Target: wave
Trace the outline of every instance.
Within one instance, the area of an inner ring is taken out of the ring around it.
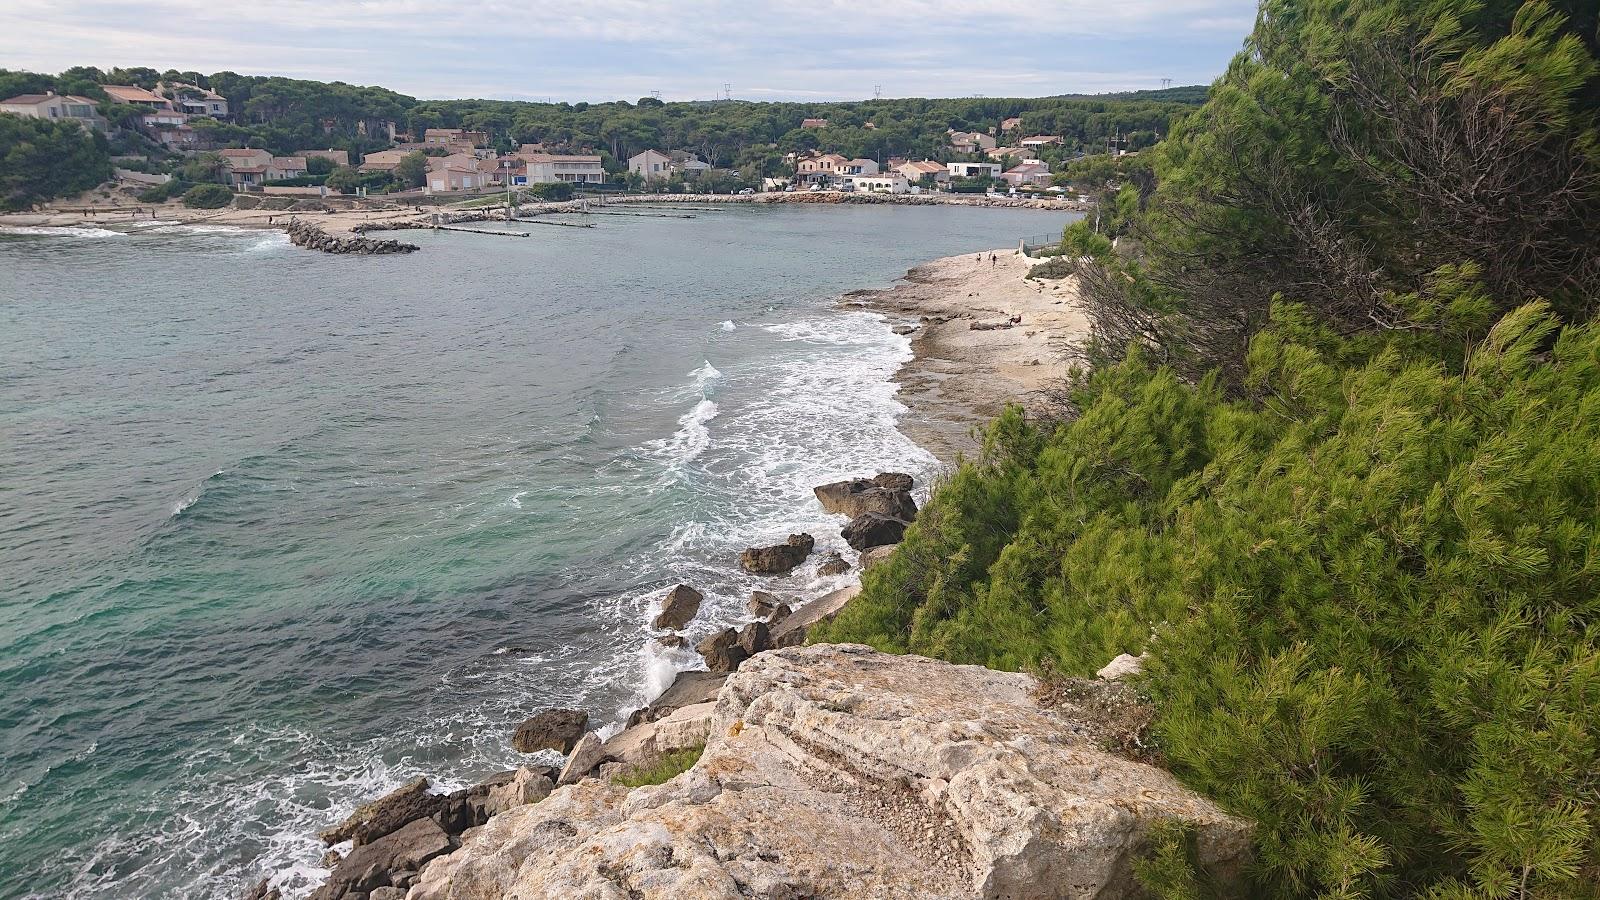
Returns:
[[[715,368],[708,360],[701,366],[687,374],[693,379],[694,388],[704,395],[707,390],[716,380],[721,378],[723,373]]]
[[[127,233],[99,227],[85,225],[83,226],[0,226],[0,234],[11,234],[33,236],[45,236],[68,237],[81,239],[102,238],[116,238],[127,237]]]
[[[725,320],[719,324],[719,328],[723,331],[728,332],[733,332],[736,328],[735,323],[731,320]]]
[[[670,475],[698,457],[711,445],[711,439],[708,424],[719,415],[719,407],[713,400],[701,399],[693,408],[678,419],[679,429],[667,440],[650,442],[647,446],[657,457],[665,460]]]
[[[207,491],[207,485],[224,474],[224,470],[219,469],[205,479],[191,492],[185,495],[173,504],[169,515],[169,519],[177,518],[195,505]]]

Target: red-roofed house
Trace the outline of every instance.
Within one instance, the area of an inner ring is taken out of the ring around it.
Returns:
[[[143,107],[152,110],[172,110],[172,106],[168,100],[144,88],[132,85],[102,85],[105,91],[115,102]]]

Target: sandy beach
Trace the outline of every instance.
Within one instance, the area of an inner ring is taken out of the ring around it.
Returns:
[[[1061,389],[1071,366],[1081,360],[1080,347],[1089,334],[1089,321],[1078,305],[1073,280],[1026,280],[1029,269],[1040,262],[1009,249],[972,255],[946,257],[911,269],[903,280],[887,289],[852,292],[842,302],[883,312],[899,327],[915,327],[910,336],[915,357],[896,374],[901,400],[910,409],[900,423],[901,430],[947,464],[978,451],[982,429],[1012,401],[1043,415],[1059,411]]]

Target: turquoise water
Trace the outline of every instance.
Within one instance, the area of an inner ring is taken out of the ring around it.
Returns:
[[[846,549],[809,494],[813,483],[890,468],[931,474],[934,461],[898,433],[890,375],[909,352],[880,316],[833,307],[841,291],[886,284],[917,262],[1061,227],[1066,216],[1033,211],[889,207],[711,209],[693,220],[609,217],[593,229],[532,228],[528,240],[412,232],[420,254],[354,259],[295,250],[279,234],[165,225],[120,230],[0,230],[0,897],[219,897],[265,876],[300,897],[320,878],[317,832],[357,803],[422,772],[449,788],[519,762],[507,741],[514,723],[549,704],[587,708],[599,722],[614,722],[696,658],[656,652],[647,638],[651,599],[680,579],[708,593],[693,639],[738,619],[752,582],[733,565],[738,549],[807,527],[827,549]],[[809,565],[777,585],[791,593],[829,588]]]

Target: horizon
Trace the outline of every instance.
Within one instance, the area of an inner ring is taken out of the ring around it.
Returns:
[[[597,0],[579,13],[479,0],[448,10],[409,2],[381,8],[363,2],[295,0],[266,9],[232,0],[156,0],[138,10],[86,0],[16,0],[14,12],[51,20],[47,34],[0,34],[0,52],[9,68],[54,73],[79,65],[273,76],[384,87],[421,100],[502,100],[559,103],[604,103],[659,95],[665,103],[723,100],[832,103],[882,99],[989,97],[1022,98],[1102,94],[1209,84],[1224,70],[1253,24],[1255,4],[1238,0],[1136,0],[1110,9],[1072,0],[1045,15],[1020,0],[892,0],[859,12],[833,0],[810,5],[815,14],[800,21],[779,3],[753,3],[725,15],[718,0],[695,0],[673,7],[682,21],[640,21],[654,9],[640,0]],[[184,22],[180,41],[164,22]]]

